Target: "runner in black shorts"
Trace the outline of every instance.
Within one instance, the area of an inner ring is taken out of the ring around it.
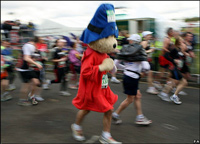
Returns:
[[[166,52],[164,55],[165,58],[170,62],[169,67],[168,67],[171,73],[171,77],[169,81],[167,83],[162,91],[158,96],[163,100],[166,101],[170,101],[170,100],[177,104],[181,104],[182,103],[179,98],[178,95],[181,90],[187,85],[187,83],[186,79],[184,79],[180,71],[183,66],[183,60],[181,56],[182,49],[180,47],[180,37],[178,37],[174,46],[169,49],[169,52]],[[170,98],[169,100],[168,95],[169,93],[175,85],[177,85],[177,87],[174,93]]]
[[[22,48],[22,54],[21,61],[19,58],[19,64],[17,64],[18,66],[17,70],[18,70],[22,79],[22,83],[20,97],[18,104],[22,106],[27,106],[39,104],[38,103],[34,97],[35,89],[39,84],[40,86],[40,82],[37,75],[34,71],[30,69],[29,65],[32,64],[36,66],[37,68],[42,69],[42,65],[39,64],[34,61],[31,56],[32,56],[36,49],[35,46],[36,38],[32,39],[31,38],[30,42],[26,43]],[[31,92],[28,97],[28,100],[27,97],[28,91],[30,86],[32,86]]]
[[[47,80],[48,85],[49,84],[52,84],[61,83],[60,88],[60,95],[65,96],[69,96],[71,95],[67,90],[66,72],[66,62],[68,58],[67,54],[66,53],[62,48],[64,47],[66,40],[62,39],[59,39],[57,42],[57,46],[58,46],[55,50],[54,54],[53,52],[53,57],[52,61],[54,62],[54,71],[56,78],[55,80]]]

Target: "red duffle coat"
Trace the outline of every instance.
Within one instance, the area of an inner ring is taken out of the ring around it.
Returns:
[[[99,70],[99,66],[103,61],[105,59],[109,57],[107,54],[103,54],[95,51],[89,47],[88,47],[84,53],[83,55],[81,67],[81,71],[79,83],[79,87],[77,95],[73,100],[72,102],[75,107],[81,110],[88,110],[92,111],[101,112],[103,113],[109,110],[113,109],[113,105],[114,105],[118,98],[118,96],[112,92],[109,86],[107,88],[103,88],[101,87],[102,83],[102,77],[107,73],[105,72],[100,72]]]

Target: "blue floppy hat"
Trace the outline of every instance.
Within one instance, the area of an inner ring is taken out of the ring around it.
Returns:
[[[91,42],[113,35],[117,38],[118,36],[118,29],[115,20],[115,15],[114,6],[111,4],[101,4],[96,11],[95,14],[90,22],[88,26],[84,31],[81,36],[80,40],[87,44],[88,44]]]

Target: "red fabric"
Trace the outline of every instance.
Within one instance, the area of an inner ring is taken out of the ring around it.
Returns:
[[[171,62],[167,60],[164,56],[160,56],[159,58],[159,62],[161,66],[169,65]]]
[[[8,74],[6,70],[2,71],[1,69],[1,79],[2,79],[8,76]],[[5,62],[3,56],[1,54],[1,66],[4,66]]]
[[[100,72],[99,70],[99,66],[103,61],[105,58],[109,58],[107,54],[102,54],[95,51],[88,47],[84,53],[83,55],[81,69],[80,79],[79,83],[79,87],[77,95],[72,101],[73,105],[79,109],[84,110],[89,110],[99,112],[105,112],[109,110],[113,109],[113,105],[114,105],[118,98],[118,96],[114,94],[111,90],[109,86],[106,88],[102,89],[101,87],[102,81],[102,76],[107,73],[105,72]]]
[[[36,48],[40,51],[44,52],[47,51],[47,44],[41,43],[36,43]]]

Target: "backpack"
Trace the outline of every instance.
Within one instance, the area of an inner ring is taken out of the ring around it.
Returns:
[[[147,61],[147,55],[144,48],[142,47],[143,46],[137,43],[132,43],[134,44],[123,45],[122,50],[121,48],[120,53],[117,53],[117,59],[126,61],[131,62],[143,61]]]

